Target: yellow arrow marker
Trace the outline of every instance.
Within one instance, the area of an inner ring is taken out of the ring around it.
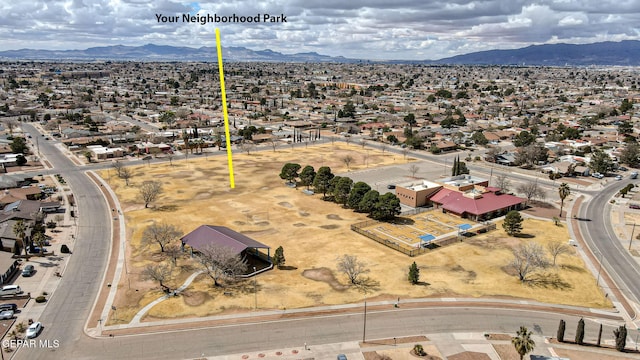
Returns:
[[[221,45],[219,29],[217,27],[215,30],[218,62],[220,82],[222,98],[223,117],[224,121],[226,145],[228,160],[230,187],[235,188],[234,176],[233,167],[232,156],[229,127],[228,114],[224,76]]]

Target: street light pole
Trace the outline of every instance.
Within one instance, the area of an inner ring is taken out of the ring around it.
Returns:
[[[365,343],[366,341],[366,328],[367,310],[367,304],[365,299],[364,304],[364,313],[363,330],[363,338],[362,342]]]

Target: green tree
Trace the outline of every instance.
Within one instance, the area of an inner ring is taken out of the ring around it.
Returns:
[[[12,153],[19,154],[24,154],[28,153],[28,147],[26,141],[23,137],[15,137],[11,143],[9,144],[11,149]]]
[[[515,236],[519,234],[522,230],[522,224],[523,220],[519,212],[514,210],[508,212],[505,218],[502,226],[506,233],[511,236]]]
[[[448,99],[452,97],[452,93],[449,91],[445,89],[439,89],[435,94],[436,97],[446,98]]]
[[[627,99],[623,99],[620,108],[620,112],[624,114],[625,113],[633,108],[633,103],[631,102]]]
[[[330,188],[330,181],[333,179],[334,175],[329,167],[323,166],[318,171],[315,177],[313,182],[313,186],[316,192],[321,192],[323,195],[323,199],[326,199],[326,195]]]
[[[282,246],[279,246],[275,251],[272,260],[273,265],[277,266],[279,270],[285,263],[285,260],[284,251]]]
[[[408,123],[410,126],[414,126],[417,122],[416,123],[415,115],[412,113],[410,113],[404,117],[404,121]]]
[[[535,141],[535,136],[529,132],[525,130],[523,130],[516,136],[513,142],[513,144],[517,147],[524,147],[534,143]]]
[[[301,167],[299,164],[295,163],[286,163],[283,167],[279,176],[280,176],[281,179],[287,180],[288,183],[293,183],[295,179],[299,176],[298,171],[299,171]]]
[[[488,140],[480,129],[472,135],[471,139],[475,144],[480,145],[484,145],[488,144],[489,141]]]
[[[174,112],[170,111],[165,111],[159,116],[158,120],[167,124],[167,126],[171,126],[171,125],[174,121],[175,123],[176,115]]]
[[[520,360],[524,359],[525,355],[533,350],[535,346],[535,342],[531,337],[532,333],[525,327],[521,326],[517,332],[517,336],[511,339],[511,341],[519,355],[520,355]]]
[[[358,205],[363,198],[365,194],[371,190],[370,186],[364,182],[356,182],[353,186],[348,198],[347,202],[347,206],[352,209],[357,209]]]
[[[560,342],[564,342],[564,337],[566,325],[566,323],[564,320],[560,320],[560,321],[557,333],[557,340]]]
[[[622,352],[623,352],[626,346],[627,331],[626,326],[627,325],[623,325],[618,328],[619,329],[614,329],[614,333],[616,340],[616,350]]]
[[[591,160],[589,164],[590,169],[598,173],[605,174],[612,169],[613,163],[609,155],[599,149],[593,152],[591,156]]]
[[[348,177],[340,177],[335,186],[333,192],[335,202],[341,204],[346,207],[352,188],[353,184],[353,180]]]
[[[632,134],[633,132],[633,124],[626,120],[619,123],[617,129],[618,129],[618,133],[624,135]]]
[[[364,194],[362,199],[359,203],[357,207],[357,211],[363,213],[371,213],[375,208],[379,200],[380,196],[379,192],[375,190],[371,190]]]
[[[19,244],[17,244],[20,249],[24,249],[25,254],[28,258],[28,254],[27,245],[25,241],[26,237],[27,226],[26,225],[22,219],[20,219],[15,222],[13,227],[12,230],[17,239]]]
[[[307,190],[313,183],[313,181],[316,175],[316,173],[312,165],[306,165],[302,170],[299,176],[301,184],[301,185],[306,186],[307,186]]]
[[[396,195],[392,193],[385,193],[384,195],[380,196],[379,200],[375,207],[371,213],[371,217],[376,220],[390,220],[394,218],[401,213],[401,209],[400,202]]]
[[[342,113],[342,117],[350,117],[354,118],[355,116],[355,108],[354,104],[350,101],[346,101],[348,102],[343,106]]]
[[[561,205],[560,212],[559,216],[561,217],[562,215],[562,211],[564,203],[564,201],[571,193],[571,191],[567,183],[561,183],[558,190],[559,192],[559,196],[561,200]]]
[[[25,156],[20,154],[17,156],[16,157],[16,163],[18,166],[22,166],[26,164],[27,162],[27,160]]]
[[[398,140],[396,136],[394,135],[388,135],[387,138],[386,138],[389,143],[393,144],[397,144],[398,142]]]
[[[409,270],[408,277],[408,281],[413,285],[417,284],[419,281],[420,271],[415,261],[410,265]]]
[[[41,249],[40,254],[40,255],[44,255],[45,250],[46,238],[46,237],[43,231],[39,231],[34,233],[32,237],[32,241]]]
[[[585,333],[585,323],[583,319],[584,318],[581,318],[578,323],[578,324],[575,337],[575,343],[582,346],[583,342]]]

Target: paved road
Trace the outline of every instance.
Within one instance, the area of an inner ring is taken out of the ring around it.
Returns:
[[[584,202],[578,216],[589,221],[581,221],[580,228],[584,238],[598,259],[602,258],[603,267],[610,273],[620,289],[628,298],[637,303],[640,298],[640,270],[637,263],[616,237],[610,222],[611,206],[608,202],[619,189],[634,181],[627,179],[613,184],[593,194],[592,199]]]
[[[21,355],[27,354],[31,357],[46,359],[120,359],[124,358],[147,359],[174,359],[221,355],[302,346],[305,342],[311,347],[327,344],[363,340],[363,314],[344,314],[338,315],[227,326],[184,331],[160,333],[148,335],[122,336],[97,340],[81,337],[68,346],[53,351],[44,349],[21,351]],[[397,309],[381,312],[369,312],[367,318],[366,339],[375,339],[434,333],[465,332],[490,332],[513,333],[523,324],[539,335],[554,336],[560,319],[567,321],[567,338],[572,338],[578,317],[522,310],[463,308],[438,308],[434,309]],[[587,318],[587,339],[594,339],[597,335],[597,325]],[[607,323],[604,334],[609,338],[614,324]]]
[[[38,339],[59,340],[60,347],[56,353],[46,352],[41,349],[22,349],[16,353],[16,359],[51,358],[63,359],[57,353],[68,353],[81,346],[82,341],[87,341],[83,328],[98,292],[106,267],[111,236],[110,215],[105,201],[97,187],[67,158],[50,141],[39,141],[40,151],[55,168],[55,172],[64,174],[64,178],[72,190],[77,204],[77,211],[79,215],[76,245],[60,284],[48,303],[44,312],[39,320],[44,324],[44,330]],[[40,133],[31,124],[22,124],[24,130],[36,136]]]

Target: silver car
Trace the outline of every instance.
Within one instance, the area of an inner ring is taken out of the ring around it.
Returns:
[[[12,319],[14,316],[14,312],[11,310],[6,310],[1,312],[0,313],[0,320]]]

